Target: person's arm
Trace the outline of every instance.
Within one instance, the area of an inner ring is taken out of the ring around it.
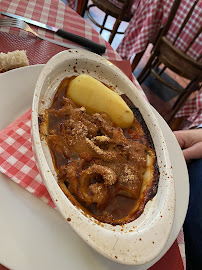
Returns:
[[[198,128],[200,129],[187,130],[175,131],[174,133],[180,145],[184,155],[186,161],[190,161],[192,159],[198,159],[202,158],[202,128]]]

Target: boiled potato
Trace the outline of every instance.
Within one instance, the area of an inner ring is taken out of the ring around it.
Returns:
[[[108,114],[112,121],[116,123],[119,127],[124,128],[130,127],[134,119],[133,113],[123,99],[116,93],[94,78],[85,74],[83,74],[78,76],[70,82],[66,92],[67,96],[71,98],[77,104],[86,108],[87,112],[92,113],[98,112],[99,113],[104,112]]]

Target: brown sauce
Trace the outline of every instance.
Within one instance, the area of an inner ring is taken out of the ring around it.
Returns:
[[[113,123],[106,114],[101,115],[99,114],[88,115],[83,108],[77,105],[65,95],[66,89],[69,83],[72,78],[65,78],[61,83],[54,98],[51,108],[47,110],[48,114],[48,133],[47,140],[53,159],[56,171],[58,174],[58,183],[63,191],[73,203],[78,205],[88,213],[100,221],[112,224],[123,224],[134,219],[141,213],[140,209],[136,209],[136,205],[139,199],[144,174],[146,170],[146,156],[151,147],[139,121],[136,117],[131,128],[122,130]]]

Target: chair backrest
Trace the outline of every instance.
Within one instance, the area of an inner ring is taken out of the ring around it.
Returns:
[[[108,42],[111,44],[116,34],[124,34],[124,32],[123,31],[119,32],[118,29],[122,21],[128,22],[132,19],[131,7],[133,3],[133,0],[91,0],[93,4],[87,5],[87,10],[86,8],[88,18],[97,26],[100,28],[100,35],[104,29],[110,32],[112,34],[110,34]],[[92,7],[96,7],[105,13],[102,23],[98,22],[95,18],[96,17],[92,15],[90,11]],[[114,17],[115,18],[115,22],[110,27],[106,27],[106,22],[108,18],[108,16]]]
[[[133,0],[109,0],[109,2],[110,2],[121,9],[125,11],[128,10],[130,13],[131,6],[133,2]]]
[[[133,4],[133,0],[92,0],[92,3],[104,12],[109,15],[115,18],[118,18],[122,20],[123,17],[123,20],[128,21],[131,19],[131,12],[130,12],[132,4]]]
[[[132,14],[131,13],[131,9],[133,2],[133,0],[120,0],[120,3],[122,1],[123,2],[122,13],[129,14],[130,14],[130,18]]]
[[[202,47],[201,50],[201,54],[195,59],[192,58],[187,54],[194,43],[200,35],[202,31],[202,26],[198,27],[194,36],[189,41],[185,47],[181,51],[175,46],[177,42],[189,21],[199,1],[200,0],[195,0],[193,4],[184,19],[182,23],[178,28],[178,31],[176,31],[175,36],[171,42],[168,38],[168,34],[174,19],[182,0],[175,0],[173,4],[169,15],[166,24],[162,28],[161,33],[152,51],[153,52],[158,55],[159,53],[159,63],[165,63],[166,67],[170,68],[175,72],[184,77],[191,80],[200,75],[202,64],[200,61],[202,56]]]

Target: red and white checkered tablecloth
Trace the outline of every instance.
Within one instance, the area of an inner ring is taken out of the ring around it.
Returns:
[[[141,0],[125,32],[124,38],[117,49],[117,51],[123,59],[130,59],[133,55],[138,53],[142,51],[147,47],[148,43],[154,41],[160,27],[160,26],[165,24],[167,18],[174,0]],[[188,24],[183,31],[179,37],[176,43],[176,47],[182,50],[190,41],[196,33],[202,23],[202,1],[199,1],[190,19]],[[193,4],[195,0],[182,0],[182,1],[178,10],[175,18],[167,36],[172,42],[180,26],[188,11]],[[202,35],[200,34],[195,43],[191,47],[188,52],[191,57],[196,58],[202,53]]]
[[[72,9],[75,9],[76,4],[77,0],[67,0],[67,2]]]
[[[202,124],[202,90],[200,90],[196,97],[188,101],[178,113],[177,113],[176,117],[186,117],[186,120],[187,118],[189,124],[186,127],[187,129],[194,128]]]

